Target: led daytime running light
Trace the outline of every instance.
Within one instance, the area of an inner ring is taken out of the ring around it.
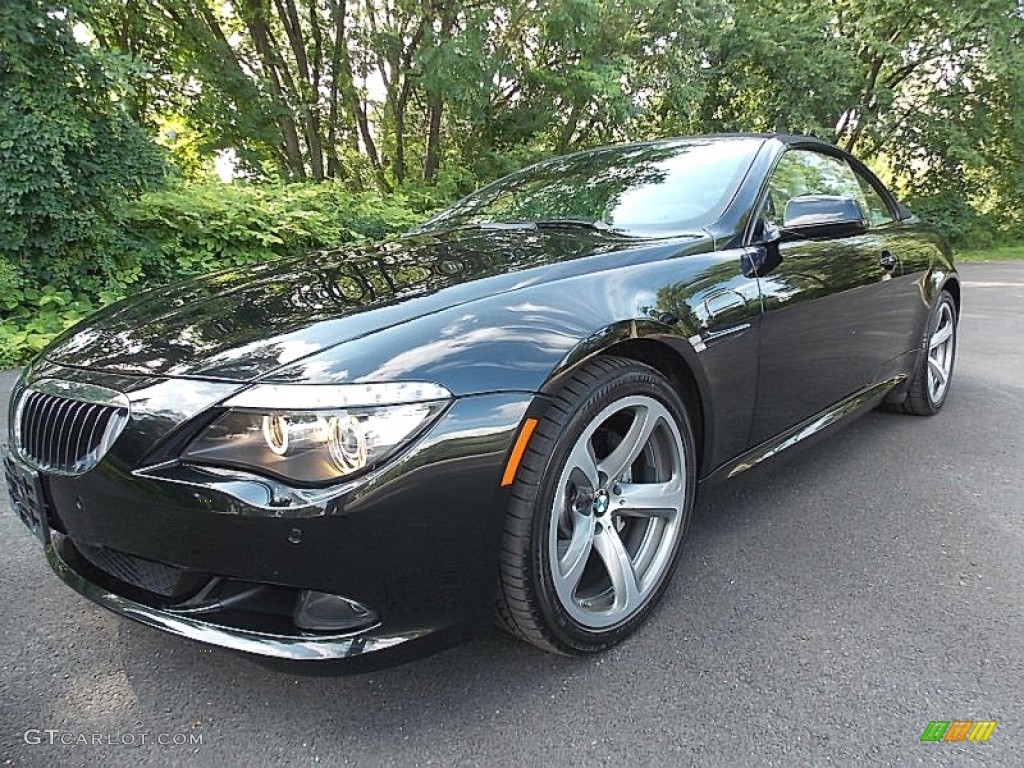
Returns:
[[[453,394],[445,387],[427,382],[389,382],[383,383],[327,385],[289,384],[257,384],[233,396],[223,403],[225,407],[270,410],[279,409],[284,402],[293,410],[320,410],[357,408],[437,401],[451,399]]]

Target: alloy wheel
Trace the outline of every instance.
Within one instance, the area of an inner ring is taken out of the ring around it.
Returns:
[[[945,394],[951,376],[955,342],[955,324],[949,304],[944,302],[940,305],[935,329],[929,340],[927,363],[927,380],[929,397],[933,403],[941,402]]]
[[[558,480],[548,532],[549,567],[559,602],[571,618],[588,629],[600,630],[625,622],[646,604],[673,560],[684,525],[686,477],[684,445],[678,426],[666,406],[650,396],[638,395],[621,398],[600,411],[589,423],[575,443]]]

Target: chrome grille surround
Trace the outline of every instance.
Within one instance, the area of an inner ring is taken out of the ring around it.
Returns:
[[[56,379],[42,379],[27,386],[20,394],[15,410],[13,435],[19,455],[30,465],[41,471],[69,475],[83,474],[93,468],[109,450],[128,422],[130,407],[127,396],[114,390],[92,384]]]

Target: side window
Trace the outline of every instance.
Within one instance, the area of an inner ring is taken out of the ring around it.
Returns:
[[[780,226],[783,222],[787,203],[795,198],[807,195],[823,195],[849,197],[855,200],[863,213],[865,219],[869,219],[871,210],[861,181],[846,162],[838,158],[815,151],[798,149],[786,151],[780,160],[769,183],[768,197],[765,206],[765,218]]]
[[[871,183],[858,173],[856,177],[863,193],[870,223],[873,228],[892,222],[894,218],[889,206]]]

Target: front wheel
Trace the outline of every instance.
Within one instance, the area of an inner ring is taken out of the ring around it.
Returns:
[[[498,620],[513,633],[543,649],[568,654],[595,653],[614,645],[635,630],[655,606],[677,564],[688,527],[694,495],[695,456],[693,435],[686,409],[670,382],[651,367],[628,360],[609,357],[595,360],[571,375],[553,397],[536,427],[512,487],[512,502],[505,522],[498,602]]]

